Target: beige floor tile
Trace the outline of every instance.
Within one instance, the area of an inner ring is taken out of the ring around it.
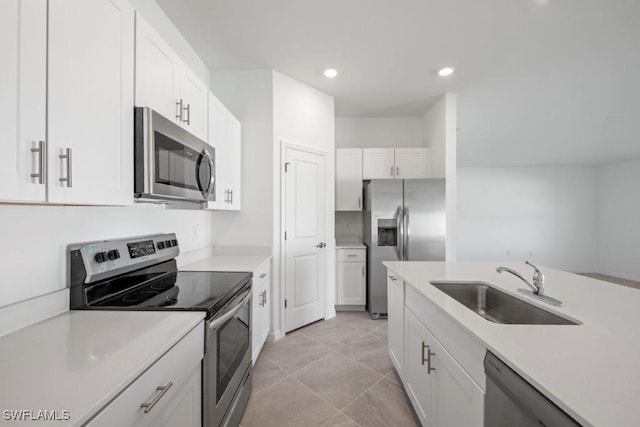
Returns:
[[[330,330],[342,324],[337,318],[333,318],[328,320],[321,320],[305,326],[295,331],[295,332],[299,332],[305,335],[309,335],[323,331]]]
[[[378,327],[384,322],[386,325],[386,320],[373,320],[368,312],[338,312],[336,317],[340,321],[352,327],[366,331],[370,331]]]
[[[394,367],[391,372],[388,373],[384,378],[388,380],[394,382],[400,386],[402,389],[403,387],[401,381]]]
[[[302,334],[296,334],[290,336],[288,335],[276,342],[270,342],[265,344],[261,354],[278,367],[287,372],[292,373],[321,358],[332,351],[330,348]]]
[[[402,389],[395,383],[386,379],[383,379],[377,383],[370,389],[344,409],[343,413],[355,421],[363,427],[384,427],[395,426],[410,427],[418,425]]]
[[[343,414],[339,413],[332,418],[321,427],[358,427],[358,425],[352,420]]]
[[[283,427],[320,426],[333,417],[338,411],[333,407],[293,378],[287,378],[271,386],[260,393],[252,394],[249,402],[240,424],[243,427]]]
[[[388,355],[388,351],[387,342],[369,333],[362,336],[353,341],[344,347],[338,350],[338,352],[357,362],[362,364],[379,373],[385,375],[391,371],[393,367],[392,363]]]
[[[344,346],[366,333],[364,330],[355,328],[336,320],[336,321],[327,326],[309,331],[305,331],[305,335],[321,343],[334,349]]]
[[[388,326],[386,322],[384,324],[371,331],[371,335],[372,334],[386,341],[388,341]]]
[[[281,369],[262,355],[258,359],[254,367],[252,385],[252,392],[256,393],[273,384],[283,379],[289,375],[288,373]]]
[[[383,377],[381,375],[337,353],[332,353],[300,370],[293,376],[320,396],[340,410]]]

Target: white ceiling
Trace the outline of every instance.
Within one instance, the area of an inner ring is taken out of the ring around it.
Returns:
[[[449,91],[458,93],[458,163],[464,165],[600,164],[640,155],[640,0],[333,0],[315,1],[293,0],[156,0],[211,69],[272,68],[336,97],[336,116],[421,116],[440,94]],[[438,78],[435,72],[445,64],[455,64],[457,73],[447,79]],[[339,76],[332,81],[322,77],[322,70],[328,67],[338,68]]]

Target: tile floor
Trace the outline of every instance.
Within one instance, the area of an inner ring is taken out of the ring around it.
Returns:
[[[290,333],[277,342],[266,343],[254,368],[253,391],[247,408],[241,422],[241,427],[287,427],[323,426],[328,427],[413,427],[418,425],[405,393],[397,378],[387,353],[387,320],[371,320],[368,313],[339,312],[336,318],[317,322]]]
[[[613,283],[629,287],[640,289],[640,282],[630,280],[616,277],[597,273],[583,273],[582,275],[596,279]]]

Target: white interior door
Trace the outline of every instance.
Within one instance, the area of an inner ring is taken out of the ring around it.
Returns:
[[[286,147],[284,155],[286,166],[284,191],[285,207],[285,228],[286,238],[284,243],[285,259],[285,333],[325,317],[324,316],[326,255],[325,216],[326,209],[325,166],[326,159],[324,155],[305,151],[291,147]]]

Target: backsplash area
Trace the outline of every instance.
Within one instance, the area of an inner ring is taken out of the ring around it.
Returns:
[[[363,236],[363,213],[358,211],[357,212],[335,211],[335,225],[336,241],[341,242],[362,242]]]
[[[3,279],[0,283],[0,335],[46,318],[68,309],[68,302],[66,262],[66,246],[71,243],[165,232],[175,232],[179,241],[181,253],[178,263],[183,259],[188,262],[209,255],[212,246],[210,213],[203,211],[167,210],[161,205],[142,204],[124,207],[27,206],[23,205],[0,205],[0,233],[7,244],[0,246],[0,268],[3,273]]]

